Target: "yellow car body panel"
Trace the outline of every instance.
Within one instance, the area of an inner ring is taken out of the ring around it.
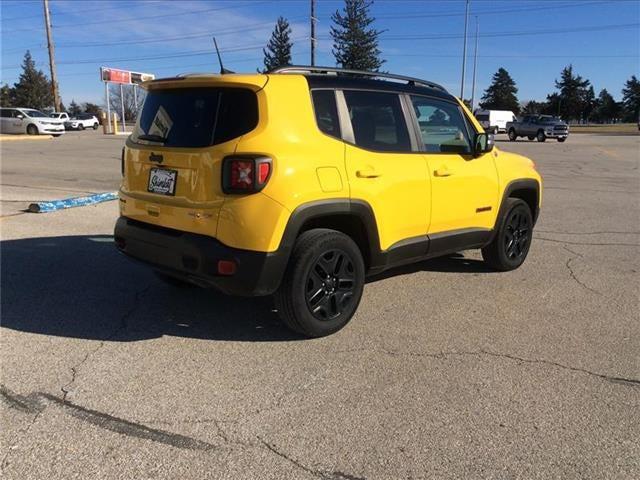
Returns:
[[[307,203],[333,199],[361,200],[371,206],[375,217],[381,251],[405,240],[430,234],[470,228],[492,229],[495,225],[505,189],[512,180],[532,179],[542,183],[530,160],[497,149],[476,158],[454,154],[402,153],[371,152],[321,132],[317,124],[308,83],[303,75],[256,75],[202,75],[148,82],[142,86],[149,90],[172,88],[225,87],[244,87],[256,92],[259,116],[257,127],[240,137],[218,145],[204,148],[176,148],[127,142],[124,154],[124,175],[120,191],[120,212],[123,217],[176,230],[213,237],[229,247],[258,252],[277,251],[291,213]],[[261,192],[249,195],[228,195],[222,191],[221,167],[223,158],[234,155],[264,155],[272,159],[270,179]],[[152,155],[163,155],[162,167],[178,171],[175,197],[160,195],[147,192],[150,169],[160,166],[151,159]],[[466,107],[459,102],[469,121],[479,133],[483,129]]]

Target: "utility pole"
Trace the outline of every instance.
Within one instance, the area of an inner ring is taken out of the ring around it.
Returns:
[[[472,88],[471,103],[471,111],[473,112],[475,105],[475,98],[476,76],[477,64],[478,50],[479,28],[479,23],[477,15],[475,18],[476,22],[476,27],[475,50],[474,55],[473,78]]]
[[[465,12],[464,35],[463,51],[462,68],[461,91],[460,96],[460,100],[464,102],[465,71],[466,63],[467,38],[467,30],[468,22],[469,6],[470,0],[466,0]]]
[[[60,100],[58,92],[58,86],[55,62],[54,53],[54,45],[51,32],[51,25],[49,7],[49,0],[44,0],[44,9],[46,32],[47,38],[50,67],[52,90],[55,111],[60,111]]]
[[[315,31],[316,24],[315,7],[315,0],[311,0],[311,15],[310,19],[311,25],[310,23],[311,33],[311,66],[315,66],[315,48],[316,44]]]

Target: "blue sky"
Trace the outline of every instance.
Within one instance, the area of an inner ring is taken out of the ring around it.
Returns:
[[[71,101],[103,103],[104,88],[97,71],[101,65],[168,76],[186,72],[218,71],[211,38],[215,33],[227,68],[241,72],[253,72],[262,65],[262,50],[279,15],[287,17],[293,27],[294,63],[309,64],[309,0],[50,0],[60,89],[63,101],[68,105]],[[541,99],[554,90],[554,82],[563,67],[572,63],[576,72],[591,81],[597,93],[604,87],[619,101],[624,82],[633,74],[640,76],[640,0],[471,0],[465,97],[470,97],[476,14],[480,25],[479,54],[476,89],[476,99],[488,85],[492,75],[500,67],[506,68],[517,83],[519,100]],[[380,44],[386,71],[425,78],[442,84],[459,96],[465,0],[377,0],[372,7],[377,29],[384,30]],[[41,0],[1,0],[1,35],[0,82],[12,84],[17,81],[24,52],[29,48],[39,68],[49,74],[48,60]],[[329,34],[330,14],[343,6],[342,0],[317,0],[318,34],[317,65],[334,65]]]

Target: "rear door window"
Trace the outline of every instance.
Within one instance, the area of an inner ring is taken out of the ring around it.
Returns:
[[[345,98],[349,112],[356,144],[363,148],[375,151],[390,152],[412,152],[410,139],[400,101],[399,95],[394,93],[363,91],[344,91]]]
[[[146,99],[131,140],[140,143],[160,144],[171,147],[201,148],[222,143],[247,133],[256,127],[258,120],[257,99],[255,93],[247,89],[231,88],[175,88],[177,89],[152,90],[147,93]]]

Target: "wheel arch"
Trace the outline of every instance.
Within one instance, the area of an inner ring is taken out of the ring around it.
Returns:
[[[538,181],[534,179],[518,179],[508,183],[503,194],[498,217],[496,221],[496,225],[504,213],[507,198],[518,198],[526,202],[531,211],[534,224],[537,220],[539,211],[540,191],[540,185]]]
[[[301,205],[293,211],[285,228],[280,247],[290,253],[296,240],[304,232],[316,228],[327,228],[341,232],[350,237],[357,245],[362,253],[364,262],[367,269],[376,264],[380,251],[379,236],[375,216],[371,207],[367,202],[347,199],[330,199],[311,202]]]

